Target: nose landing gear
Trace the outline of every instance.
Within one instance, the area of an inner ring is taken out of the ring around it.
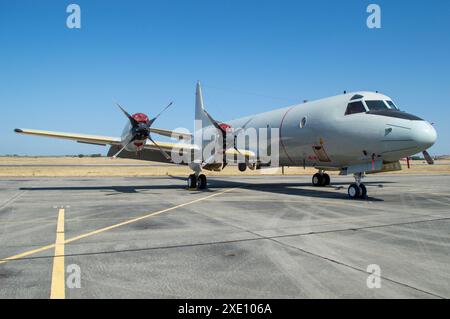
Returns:
[[[362,173],[358,173],[354,175],[355,179],[355,183],[352,183],[348,188],[348,195],[350,199],[363,199],[367,198],[367,189],[366,187],[361,181],[364,176],[364,174]]]

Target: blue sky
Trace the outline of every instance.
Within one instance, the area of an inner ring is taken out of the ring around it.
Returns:
[[[38,155],[91,153],[104,152],[105,148],[43,138],[19,136],[12,131],[16,127],[119,136],[126,120],[113,104],[117,100],[131,112],[154,114],[169,102],[174,101],[174,106],[157,121],[157,128],[193,127],[195,82],[202,80],[207,108],[216,118],[225,120],[289,105],[306,99],[310,100],[338,94],[343,91],[378,90],[392,97],[402,109],[434,122],[439,135],[438,141],[431,151],[436,154],[450,154],[450,3],[446,0],[424,1],[366,1],[352,0],[338,1],[212,0],[134,1],[64,0],[28,1],[0,1],[0,154],[34,154]],[[80,4],[82,29],[76,30],[66,28],[66,6],[71,3]],[[368,29],[366,8],[371,3],[380,4],[382,11],[382,30]]]

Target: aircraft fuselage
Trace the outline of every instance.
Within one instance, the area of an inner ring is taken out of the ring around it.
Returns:
[[[239,127],[247,123],[246,127],[256,129],[275,128],[279,130],[279,164],[286,166],[307,166],[340,168],[376,160],[391,162],[422,152],[433,145],[437,137],[436,132],[431,124],[413,115],[389,107],[386,101],[392,101],[392,99],[382,94],[369,92],[357,92],[305,103],[226,122],[233,127]],[[348,105],[360,101],[365,108],[363,112],[345,115]],[[365,101],[382,101],[387,105],[385,109],[370,110]],[[256,145],[251,145],[250,150],[258,151]],[[354,96],[361,96],[361,98],[351,101]]]

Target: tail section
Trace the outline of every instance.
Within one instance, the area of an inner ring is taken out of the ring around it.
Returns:
[[[208,126],[212,125],[212,124],[205,112],[204,105],[204,104],[200,82],[197,82],[196,91],[196,95],[195,114],[196,126],[196,130]]]

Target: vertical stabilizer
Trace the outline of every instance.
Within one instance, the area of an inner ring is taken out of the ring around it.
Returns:
[[[197,82],[196,91],[196,95],[195,114],[195,118],[196,122],[199,121],[198,124],[202,123],[201,124],[203,128],[207,126],[208,126],[212,125],[205,113],[204,107],[204,103],[202,93],[201,86],[200,82]]]

